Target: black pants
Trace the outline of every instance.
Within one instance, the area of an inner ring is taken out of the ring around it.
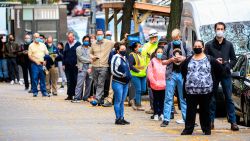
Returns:
[[[23,63],[21,64],[23,75],[25,86],[26,89],[30,88],[29,87],[29,82],[28,77],[29,79],[28,75],[30,75],[30,79],[32,79],[31,68],[31,63],[29,62],[25,62],[27,63]],[[30,84],[32,84],[31,82]],[[32,80],[31,81],[32,83]]]
[[[76,66],[66,65],[65,66],[65,72],[67,80],[67,93],[68,97],[72,98],[75,94],[75,89],[77,82],[78,68]]]
[[[211,121],[209,115],[209,105],[211,98],[211,94],[207,94],[193,95],[187,94],[186,99],[187,107],[186,116],[185,127],[184,131],[188,133],[192,133],[194,129],[195,123],[196,114],[197,110],[197,105],[199,105],[199,115],[201,128],[203,132],[211,132],[211,127],[210,123]]]
[[[16,58],[9,58],[8,60],[8,64],[9,72],[10,80],[11,80],[15,81],[15,77],[16,78],[18,82],[20,80],[19,75],[19,69],[17,63]]]
[[[165,90],[153,90],[152,88],[153,97],[153,101],[154,115],[156,115],[161,116],[159,115],[163,114],[164,104],[165,94]]]

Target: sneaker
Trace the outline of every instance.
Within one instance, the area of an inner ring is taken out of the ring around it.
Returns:
[[[47,93],[45,93],[41,96],[45,97],[49,97],[51,96]]]
[[[176,120],[176,123],[179,124],[185,124],[185,122],[182,118],[181,120]]]
[[[131,123],[127,121],[126,121],[123,117],[121,120],[125,125],[129,125]]]
[[[52,92],[53,96],[57,96],[57,93],[53,93]]]
[[[154,115],[154,116],[153,120],[158,121],[159,120],[159,116],[158,115]]]
[[[170,119],[174,119],[174,113],[171,113],[171,115]]]
[[[237,124],[235,123],[231,123],[231,130],[234,131],[239,131],[239,128]]]
[[[74,103],[80,103],[80,100],[76,99],[75,99],[70,102]]]
[[[108,102],[106,102],[103,104],[101,105],[104,107],[112,107],[112,103],[111,103],[107,101]]]
[[[23,85],[23,82],[21,81],[18,82],[20,83],[18,84]]]
[[[72,100],[72,99],[69,95],[66,99],[65,97],[65,100]]]
[[[164,118],[163,114],[162,113],[159,118],[159,120],[162,120],[163,122]]]
[[[192,132],[191,132],[184,130],[183,130],[181,134],[182,135],[192,135]]]
[[[169,123],[169,121],[163,121],[160,126],[161,127],[167,127],[167,126]]]
[[[116,125],[125,125],[125,123],[120,119],[116,119],[115,122]]]
[[[18,84],[18,82],[16,78],[14,83],[17,84]]]
[[[32,90],[29,90],[28,93],[33,93]]]
[[[30,89],[27,87],[25,87],[25,91],[28,91]]]
[[[38,93],[33,93],[33,97],[37,97]]]
[[[13,85],[14,85],[14,80],[11,80],[10,84]]]
[[[63,84],[62,86],[61,84],[60,88],[64,88]]]
[[[214,130],[214,122],[211,122],[211,130]]]
[[[211,130],[210,131],[206,131],[205,130],[204,135],[211,135]]]
[[[150,119],[154,120],[152,119],[154,119],[154,115],[153,115],[149,117],[151,118]]]
[[[145,109],[143,107],[139,106],[137,107],[137,111],[145,111]]]

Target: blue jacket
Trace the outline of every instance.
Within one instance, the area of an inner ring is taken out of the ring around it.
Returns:
[[[123,84],[125,84],[129,83],[129,82],[132,77],[131,73],[130,72],[129,65],[127,59],[122,57],[118,54],[117,54],[113,56],[111,62],[111,72],[113,75],[113,80]]]
[[[76,66],[77,62],[76,48],[79,46],[81,46],[81,43],[77,41],[75,41],[75,43],[71,48],[68,42],[66,43],[65,48],[63,54],[63,65],[70,66]]]

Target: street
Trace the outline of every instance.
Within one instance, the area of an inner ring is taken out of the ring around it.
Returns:
[[[230,129],[230,124],[228,124],[225,118],[216,119],[215,124],[215,130],[213,130],[211,136],[203,136],[200,126],[196,127],[192,136],[181,136],[180,134],[185,125],[177,125],[174,121],[181,118],[180,110],[171,122],[169,126],[165,128],[160,127],[160,121],[154,121],[150,120],[150,116],[144,112],[135,112],[129,107],[125,106],[125,118],[132,123],[130,125],[118,126],[114,124],[114,113],[113,108],[93,107],[88,103],[84,102],[78,103],[72,103],[63,99],[67,96],[62,89],[59,90],[59,95],[48,98],[42,97],[40,93],[36,98],[24,91],[24,87],[19,85],[11,85],[4,83],[0,83],[0,141],[57,141],[55,140],[65,141],[69,140],[73,141],[77,140],[88,141],[151,141],[167,141],[172,140],[177,141],[181,140],[190,141],[206,140],[225,141],[231,140],[234,141],[250,141],[250,128],[240,126],[240,132],[232,132]],[[148,106],[149,102],[144,102],[143,105]],[[197,122],[199,124],[198,119]]]

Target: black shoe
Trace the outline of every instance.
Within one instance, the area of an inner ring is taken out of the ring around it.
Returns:
[[[126,125],[129,125],[131,123],[127,121],[123,118],[123,119],[120,120]]]
[[[154,113],[151,117],[150,115],[150,119],[154,119]]]
[[[107,101],[107,102],[101,105],[104,107],[112,107],[112,103],[111,103]]]
[[[68,97],[64,99],[66,100],[72,100],[72,98],[68,96]]]
[[[64,88],[63,84],[62,86],[61,84],[60,88]]]
[[[57,96],[57,93],[53,93],[52,92],[53,96]]]
[[[167,126],[169,123],[169,121],[163,121],[160,126],[161,127],[167,127]]]
[[[25,87],[25,91],[29,90],[29,88],[27,87]]]
[[[171,113],[171,115],[170,119],[174,119],[174,113]]]
[[[116,119],[115,124],[118,125],[125,125],[125,123],[120,119]]]
[[[28,93],[33,93],[32,90],[29,90]]]
[[[211,130],[214,130],[214,122],[211,122]]]
[[[211,130],[209,131],[204,131],[204,135],[211,135]]]
[[[239,128],[237,124],[235,123],[231,123],[231,130],[234,131],[239,131]]]
[[[183,130],[181,134],[182,135],[192,135],[192,132],[184,130]]]

